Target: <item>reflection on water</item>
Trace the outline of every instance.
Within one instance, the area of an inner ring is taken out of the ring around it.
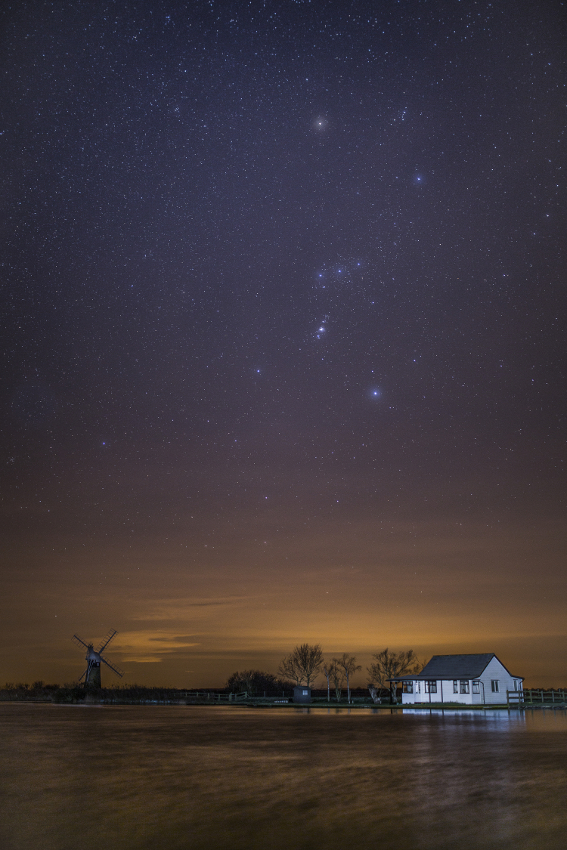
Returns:
[[[567,713],[558,711],[521,712],[414,711],[242,709],[231,707],[97,707],[0,704],[0,846],[6,850],[101,850],[202,850],[215,847],[254,850],[324,850],[380,848],[460,848],[565,848],[567,838]]]

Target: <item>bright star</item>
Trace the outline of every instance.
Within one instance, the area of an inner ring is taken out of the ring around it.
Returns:
[[[319,115],[314,118],[312,125],[313,129],[318,132],[322,132],[326,130],[329,123],[327,119],[324,115]]]

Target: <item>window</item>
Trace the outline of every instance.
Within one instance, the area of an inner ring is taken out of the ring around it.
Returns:
[[[494,694],[499,692],[499,680],[491,680],[491,690]]]
[[[463,694],[468,694],[469,692],[469,681],[467,680],[460,680],[460,693]]]
[[[411,681],[404,681],[402,685],[402,692],[412,694],[413,692],[413,684],[415,684]]]
[[[453,680],[453,693],[456,694],[458,693],[458,680]]]
[[[415,682],[415,693],[420,693],[420,684],[419,682]]]
[[[480,694],[480,682],[478,681],[473,681],[472,686],[472,693],[475,694]]]
[[[437,681],[433,680],[430,680],[425,682],[425,692],[428,693],[437,693]]]

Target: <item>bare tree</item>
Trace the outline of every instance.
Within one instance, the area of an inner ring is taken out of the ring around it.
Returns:
[[[389,680],[396,677],[418,672],[423,668],[413,650],[397,653],[390,652],[388,648],[372,656],[376,660],[367,668],[369,676],[369,688],[372,694],[372,688],[376,685],[381,688],[390,688],[390,698],[392,703],[397,703],[397,684]]]
[[[324,661],[321,669],[325,677],[327,682],[328,702],[330,702],[330,685],[331,677],[333,662]]]
[[[350,689],[350,677],[363,668],[361,666],[356,664],[356,657],[344,653],[340,658],[333,658],[333,662],[337,667],[343,671],[347,686],[347,700],[349,704],[351,702]]]
[[[301,680],[301,675],[291,654],[288,656],[284,657],[278,668],[278,674],[283,677],[292,681],[296,684],[300,684]]]
[[[316,677],[320,670],[323,663],[323,653],[320,645],[310,645],[306,643],[295,647],[291,654],[284,658],[280,665],[278,670],[279,674],[294,681],[298,685],[305,683],[309,687]]]
[[[342,695],[342,688],[344,681],[344,672],[337,664],[334,659],[330,668],[330,676],[334,686],[335,690],[336,701],[340,702]]]

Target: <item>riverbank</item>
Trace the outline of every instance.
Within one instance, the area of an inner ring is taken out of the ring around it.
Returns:
[[[81,686],[50,686],[37,683],[31,687],[23,685],[0,689],[0,703],[51,703],[60,704],[154,706],[164,705],[177,706],[222,706],[231,707],[273,709],[306,707],[330,710],[334,709],[396,711],[464,710],[482,712],[488,709],[506,710],[529,709],[539,710],[548,708],[567,709],[566,691],[526,690],[522,701],[489,705],[469,705],[459,702],[406,704],[389,702],[388,696],[384,695],[381,702],[375,702],[360,689],[358,694],[350,699],[327,700],[325,695],[314,695],[309,703],[294,702],[292,695],[253,696],[246,693],[235,694],[224,691],[189,691],[176,689],[135,686],[113,689],[86,689]]]
[[[251,709],[295,711],[300,710],[364,712],[370,711],[388,713],[419,712],[463,711],[481,714],[486,711],[537,709],[547,708],[566,709],[567,705],[529,705],[511,709],[506,704],[494,705],[465,705],[457,703],[408,705],[366,702],[355,703],[314,701],[310,703],[295,703],[290,699],[287,703],[280,700],[271,701],[267,699],[230,702],[195,701],[164,699],[100,699],[93,695],[88,695],[81,699],[73,699],[57,700],[45,698],[19,699],[0,699],[0,703],[9,704],[16,706],[43,705],[52,705],[118,707],[122,706],[155,708],[161,706],[193,708]]]

